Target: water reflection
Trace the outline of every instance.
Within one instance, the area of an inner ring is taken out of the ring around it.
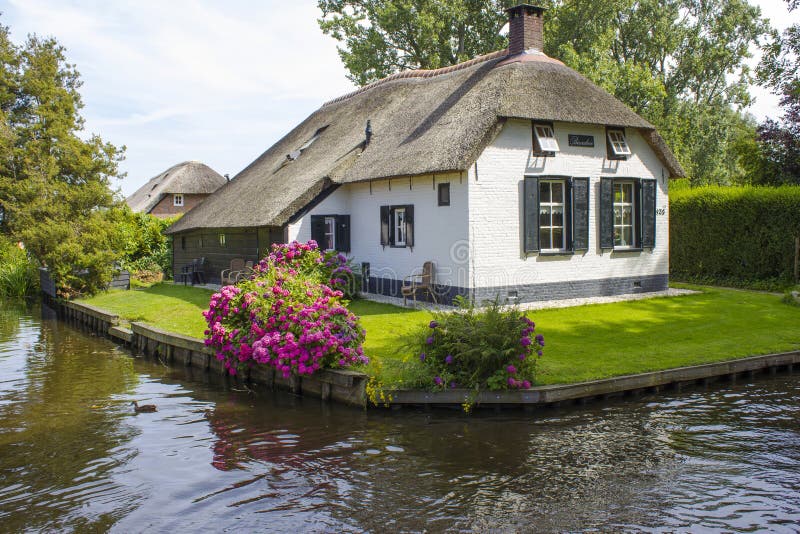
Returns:
[[[171,369],[126,355],[111,344],[22,310],[0,312],[0,520],[7,529],[191,530],[430,531],[450,530],[553,531],[586,529],[615,530],[794,530],[800,521],[800,376],[787,376],[736,386],[580,408],[500,415],[480,412],[469,417],[456,412],[366,412],[281,393],[252,392],[236,384],[188,369]],[[127,403],[134,398],[159,405],[154,414],[133,414]]]

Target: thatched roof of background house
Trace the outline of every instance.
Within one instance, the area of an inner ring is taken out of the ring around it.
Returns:
[[[572,69],[540,53],[529,53],[508,57],[505,49],[465,63],[433,71],[411,71],[397,74],[325,104],[238,174],[235,178],[170,228],[171,233],[197,228],[281,226],[325,189],[338,184],[393,177],[466,170],[498,132],[505,118],[517,118],[620,126],[641,130],[672,176],[683,176],[683,170],[653,126],[612,96]],[[368,146],[364,146],[367,119],[374,133]],[[318,138],[300,151],[320,131]]]
[[[134,212],[140,212],[149,213],[161,200],[165,195],[174,194],[210,194],[214,192],[227,182],[227,179],[203,163],[195,161],[187,161],[173,166],[151,179],[126,199],[127,203]]]

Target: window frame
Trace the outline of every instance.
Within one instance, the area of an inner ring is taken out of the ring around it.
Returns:
[[[607,160],[627,160],[632,154],[625,132],[625,128],[611,127],[606,127]],[[612,136],[616,135],[617,133],[621,138],[616,140],[612,139]],[[621,146],[625,150],[618,150],[617,144]]]
[[[537,221],[539,233],[539,253],[561,253],[570,251],[568,237],[569,226],[567,223],[567,218],[573,215],[567,212],[569,205],[567,197],[569,193],[568,179],[564,178],[547,177],[538,179],[539,195]],[[561,247],[554,247],[553,232],[556,228],[561,228]],[[553,224],[553,215],[555,207],[561,207],[561,225],[557,226]],[[549,225],[541,225],[542,210],[543,206],[549,208]],[[553,202],[553,188],[554,184],[560,186],[561,192],[561,202]],[[549,202],[542,202],[542,185],[548,185],[549,193]],[[548,247],[544,247],[542,242],[543,230],[549,230],[550,238]]]
[[[325,229],[324,236],[326,240],[326,246],[328,243],[328,237],[330,237],[330,243],[334,246],[330,247],[327,247],[323,250],[328,251],[333,250],[337,250],[336,236],[337,224],[337,220],[336,216],[324,216],[324,225]]]
[[[184,195],[179,193],[175,193],[174,195],[173,193],[173,207],[184,207],[185,203]]]
[[[450,182],[443,182],[438,184],[437,189],[437,202],[438,206],[450,206],[451,201],[450,190]],[[443,199],[443,195],[446,191],[446,199]]]
[[[227,245],[226,238],[226,234],[224,233],[219,233],[219,243],[220,247],[226,247]]]
[[[406,210],[405,206],[400,206],[391,208],[390,213],[392,244],[393,247],[402,248],[406,247],[407,230],[406,225],[407,222],[406,217]],[[402,213],[402,225],[399,224],[398,217]],[[398,239],[398,233],[402,233],[402,240]]]
[[[637,228],[639,201],[637,197],[637,188],[635,180],[615,179],[613,183],[612,192],[612,203],[614,250],[636,250],[640,249],[639,242],[639,232]],[[629,244],[626,245],[618,244],[617,228],[631,228],[631,238]],[[620,221],[624,221],[624,208],[630,208],[630,224],[617,223],[616,208],[621,207],[621,214]],[[620,186],[621,197],[624,199],[624,190],[625,186],[630,186],[630,200],[627,202],[622,201],[618,202],[616,196],[618,186]]]
[[[544,121],[531,121],[532,143],[532,153],[534,157],[554,157],[558,151],[560,153],[560,147],[557,140],[553,123]],[[550,150],[543,148],[540,137],[537,131],[537,127],[548,128],[553,136],[549,137],[544,137],[544,139],[551,140],[555,146],[555,150],[550,149]]]

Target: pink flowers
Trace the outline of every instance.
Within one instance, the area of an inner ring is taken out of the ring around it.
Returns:
[[[233,375],[241,366],[272,365],[286,378],[291,374],[310,375],[324,367],[346,367],[368,361],[362,347],[365,334],[357,317],[344,308],[343,295],[332,273],[347,263],[342,255],[323,255],[312,240],[307,243],[295,242],[285,245],[273,245],[271,253],[258,264],[251,279],[242,281],[235,286],[226,286],[212,296],[208,310],[204,313],[208,326],[206,344],[215,348],[217,359],[224,360],[226,369]]]

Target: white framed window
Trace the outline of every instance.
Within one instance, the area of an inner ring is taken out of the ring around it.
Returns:
[[[219,243],[221,247],[225,247],[226,245],[226,236],[224,233],[220,233],[219,236]]]
[[[176,207],[180,207],[184,206],[184,198],[183,194],[174,194],[173,197],[173,205]]]
[[[541,153],[555,153],[560,151],[559,146],[555,136],[553,126],[549,124],[534,123],[533,127],[535,151]]]
[[[336,250],[336,218],[331,216],[326,216],[324,219],[324,240],[321,245],[324,250]]]
[[[406,213],[405,208],[395,208],[393,211],[393,216],[394,246],[401,247],[406,246]]]
[[[614,248],[634,248],[636,236],[635,229],[635,213],[634,182],[623,182],[615,181],[613,194],[614,230]]]
[[[624,158],[632,154],[625,137],[624,131],[620,129],[610,129],[606,131],[609,144],[610,154],[617,158]]]
[[[565,212],[566,189],[564,180],[541,180],[539,184],[539,247],[542,252],[562,251],[566,249]]]

